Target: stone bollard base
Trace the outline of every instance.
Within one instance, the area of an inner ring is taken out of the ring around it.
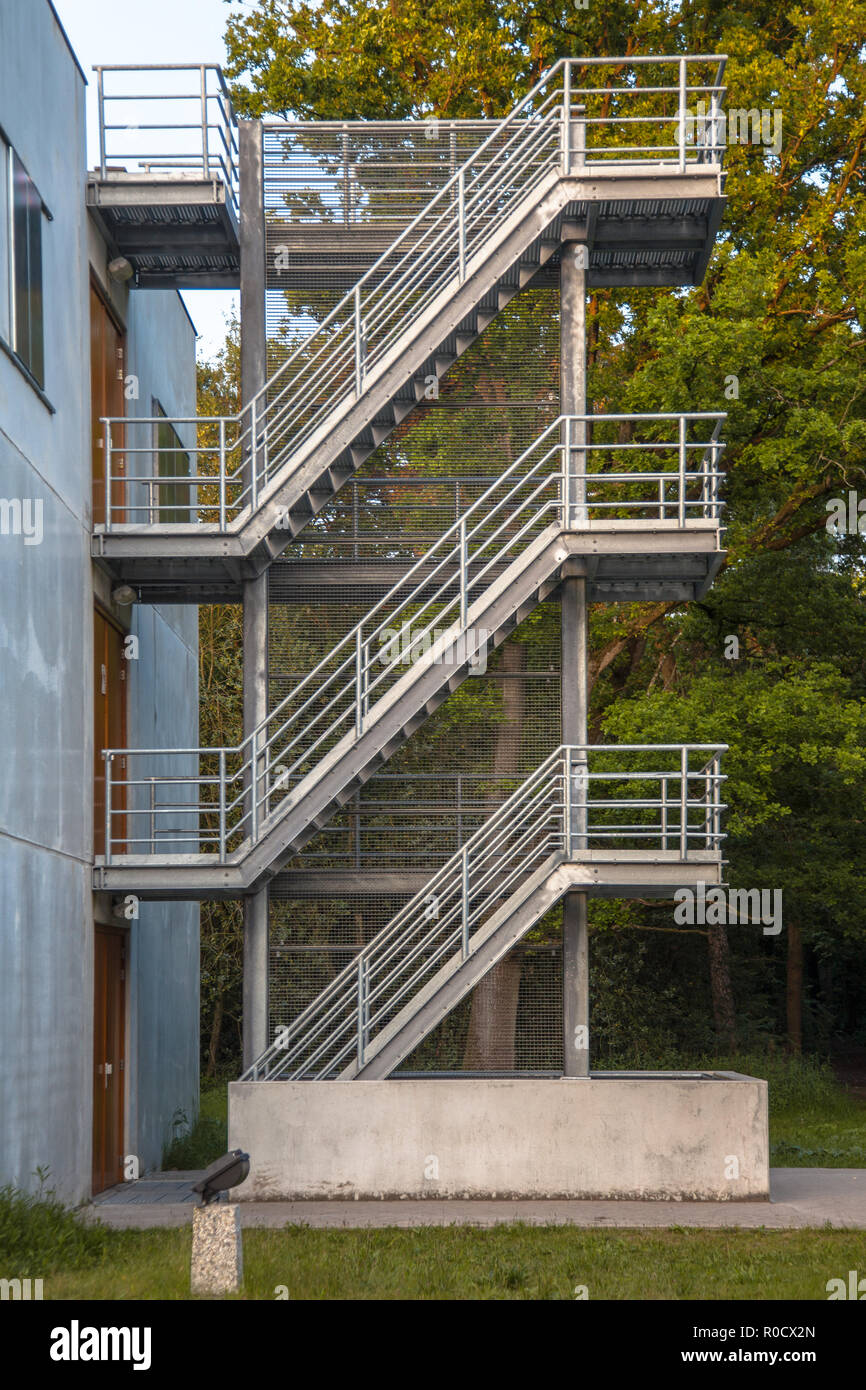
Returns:
[[[194,1209],[192,1228],[191,1289],[192,1294],[218,1295],[239,1291],[243,1277],[242,1239],[238,1205],[215,1203]]]

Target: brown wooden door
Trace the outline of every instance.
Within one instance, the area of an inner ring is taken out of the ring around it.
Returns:
[[[95,925],[94,987],[93,1126],[92,1188],[95,1194],[123,1180],[125,1047],[126,935],[121,930]]]
[[[101,416],[124,416],[124,351],[123,336],[91,283],[90,292],[92,443],[93,524],[104,524],[106,519],[105,493],[106,485],[106,428],[101,422]],[[127,519],[124,511],[125,487],[122,475],[125,471],[123,456],[114,455],[112,466],[112,522],[119,523]],[[116,426],[112,431],[112,446],[123,445],[123,440]]]
[[[126,661],[123,655],[124,634],[99,611],[94,611],[94,855],[105,854],[105,762],[101,752],[107,748],[127,747],[126,698]],[[125,759],[115,759],[112,765],[112,834],[113,848],[118,852],[125,850],[126,817],[115,813],[126,808],[125,780],[126,774]]]

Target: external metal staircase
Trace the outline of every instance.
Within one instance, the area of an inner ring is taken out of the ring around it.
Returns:
[[[498,646],[557,587],[564,572],[587,574],[598,538],[620,552],[673,540],[719,559],[720,415],[698,414],[688,416],[564,417],[554,422],[300,682],[240,746],[228,749],[106,749],[106,855],[96,868],[96,887],[166,896],[221,896],[253,891],[267,881],[400,746],[465,679],[481,655]],[[603,435],[625,419],[644,430],[642,441],[604,443]]]
[[[720,124],[723,60],[708,83],[689,81],[695,66],[715,58],[637,59],[676,72],[670,85],[616,85],[617,66],[597,67],[608,81],[580,87],[574,79],[576,69],[594,71],[593,61],[560,60],[492,133],[313,332],[302,339],[266,384],[235,416],[170,420],[177,437],[177,476],[153,477],[153,430],[165,421],[144,417],[105,420],[107,518],[93,536],[94,553],[146,599],[152,584],[163,598],[215,580],[234,585],[263,571],[323,508],[348,478],[431,391],[433,385],[567,240],[585,246],[590,283],[699,283],[724,206]],[[594,270],[594,245],[599,219],[620,229]],[[673,263],[665,259],[659,227],[677,248]],[[179,520],[178,487],[189,497],[188,520]],[[112,485],[123,478],[123,503]]]
[[[249,1081],[284,1079],[380,1079],[388,1076],[508,951],[569,891],[629,896],[672,892],[672,886],[719,883],[721,860],[721,745],[700,745],[562,747],[552,754],[333,980],[278,1036],[240,1079]],[[673,755],[668,773],[658,770]]]

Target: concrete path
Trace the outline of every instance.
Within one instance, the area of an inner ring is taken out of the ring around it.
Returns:
[[[740,1202],[516,1201],[325,1201],[240,1203],[242,1226],[277,1228],[293,1224],[322,1228],[358,1228],[466,1225],[487,1227],[520,1221],[532,1225],[571,1225],[584,1228],[661,1228],[665,1227],[789,1229],[811,1227],[866,1229],[866,1169],[771,1169],[771,1202]],[[199,1174],[151,1174],[147,1179],[109,1190],[83,1210],[86,1217],[124,1228],[189,1225],[195,1199],[190,1189]]]

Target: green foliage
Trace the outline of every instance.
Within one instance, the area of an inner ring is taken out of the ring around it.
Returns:
[[[162,1160],[162,1170],[190,1171],[204,1168],[227,1151],[227,1087],[225,1083],[210,1081],[202,1085],[199,1115],[196,1123],[188,1134],[177,1138],[167,1147]],[[236,1070],[232,1067],[231,1079],[235,1079]]]
[[[5,1278],[40,1278],[56,1269],[79,1270],[98,1264],[106,1255],[110,1234],[103,1227],[85,1223],[58,1200],[53,1189],[44,1187],[48,1174],[39,1174],[40,1182],[35,1194],[21,1191],[10,1185],[0,1188],[0,1269]]]

